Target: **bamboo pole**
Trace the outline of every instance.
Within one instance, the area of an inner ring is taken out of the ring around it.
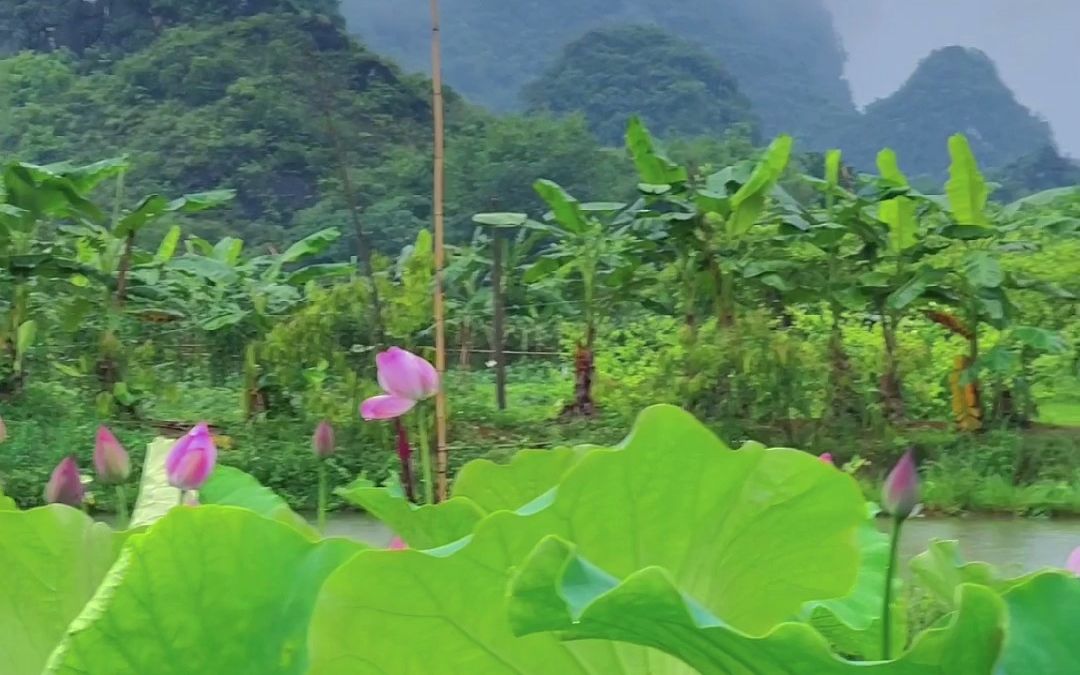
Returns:
[[[441,383],[445,381],[446,357],[445,322],[443,294],[443,271],[445,259],[444,238],[444,109],[442,87],[440,18],[438,0],[431,0],[432,99],[434,130],[433,208],[435,277],[434,304],[436,363]],[[436,396],[436,501],[444,501],[448,495],[448,459],[445,384]]]

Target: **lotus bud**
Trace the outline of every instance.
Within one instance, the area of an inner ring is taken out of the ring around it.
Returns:
[[[394,536],[391,540],[388,546],[388,550],[405,550],[409,548],[402,538],[398,536]]]
[[[102,426],[97,430],[93,460],[96,472],[100,481],[107,484],[116,484],[125,482],[131,474],[130,459],[128,454],[111,431],[106,426]]]
[[[46,486],[44,496],[47,503],[64,504],[77,508],[81,506],[85,497],[85,491],[77,464],[74,456],[67,456],[54,469]]]
[[[426,360],[408,351],[396,347],[392,347],[376,356],[378,382],[384,391],[391,395],[415,401],[425,400],[435,395],[439,388],[439,376],[437,370]]]
[[[919,500],[919,490],[918,473],[913,453],[910,449],[902,457],[886,478],[883,488],[882,505],[885,511],[897,519],[902,520],[908,518],[915,509]]]
[[[819,456],[819,460],[826,464],[831,466],[835,466],[835,463],[832,454],[827,452]]]
[[[312,439],[312,446],[314,454],[321,459],[325,459],[333,454],[335,450],[335,440],[333,428],[328,421],[323,420],[317,426]]]
[[[1067,560],[1066,569],[1079,576],[1080,576],[1080,547],[1078,547],[1072,551]]]
[[[166,460],[166,472],[170,485],[183,491],[200,489],[213,471],[216,462],[217,451],[212,437],[205,423],[200,423],[179,440],[172,448]]]

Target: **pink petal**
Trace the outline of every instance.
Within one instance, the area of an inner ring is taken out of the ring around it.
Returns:
[[[97,433],[93,458],[95,469],[99,479],[105,483],[121,483],[127,480],[130,474],[130,458],[113,433],[106,426],[100,426]]]
[[[171,485],[183,490],[198,490],[208,478],[216,463],[217,450],[206,423],[200,423],[174,445],[166,460],[166,471]]]
[[[363,419],[370,421],[375,420],[386,420],[396,418],[406,413],[415,406],[416,400],[394,395],[378,395],[365,400],[360,407],[360,413]]]
[[[378,371],[377,377],[380,385],[387,393],[416,401],[423,400],[434,395],[438,389],[438,374],[434,367],[423,358],[397,347],[393,347],[377,355],[376,360]]]
[[[835,462],[831,453],[824,453],[819,456],[819,460],[823,462],[832,466],[835,466]]]
[[[390,542],[388,546],[388,550],[404,550],[409,549],[407,545],[399,536],[394,536]]]
[[[1079,576],[1080,576],[1080,547],[1078,547],[1072,551],[1067,560],[1066,569],[1068,570]]]

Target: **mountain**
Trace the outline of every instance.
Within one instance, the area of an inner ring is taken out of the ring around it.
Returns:
[[[430,81],[408,74],[348,36],[340,15],[315,11],[326,1],[268,0],[237,2],[131,0],[59,2],[19,0],[19,14],[0,4],[6,43],[39,48],[0,59],[0,157],[45,163],[67,160],[87,162],[127,154],[133,167],[125,179],[125,197],[133,200],[146,193],[173,195],[222,188],[238,191],[232,209],[217,211],[217,220],[202,219],[196,233],[207,237],[238,236],[253,244],[282,244],[331,225],[351,234],[354,224],[342,184],[343,169],[348,168],[353,198],[375,246],[394,251],[431,222],[432,115]],[[558,121],[543,117],[498,119],[463,102],[452,90],[447,90],[447,236],[458,241],[472,234],[471,216],[498,200],[502,209],[544,213],[530,185],[541,177],[551,178],[582,195],[605,196],[618,192],[621,157],[603,151],[581,120]],[[104,3],[111,12],[91,15],[100,31],[74,21]],[[333,254],[344,258],[355,253],[352,236],[345,236]],[[53,39],[27,41],[42,25]]]
[[[720,63],[701,48],[653,26],[630,25],[593,30],[565,47],[559,58],[543,75],[526,86],[523,95],[530,112],[549,112],[559,115],[582,113],[592,131],[605,143],[618,146],[624,137],[628,118],[639,113],[659,136],[719,136],[736,125],[752,131],[758,124],[749,101],[740,91],[735,80]]]
[[[884,146],[897,150],[903,169],[910,174],[943,178],[948,168],[947,137],[958,132],[966,134],[983,169],[999,168],[1041,148],[1055,145],[1052,132],[1048,124],[1020,103],[1001,79],[993,62],[985,53],[975,49],[952,46],[936,50],[921,61],[913,74],[895,94],[870,104],[843,144],[852,163],[861,168],[872,169],[877,151]]]
[[[737,79],[741,90],[750,99],[761,120],[763,134],[793,133],[809,148],[825,148],[838,142],[838,133],[857,115],[843,72],[845,56],[828,12],[819,0],[683,0],[677,3],[666,0],[509,0],[449,0],[443,3],[442,30],[446,79],[469,100],[499,111],[518,109],[523,103],[519,95],[523,86],[544,74],[559,58],[561,48],[593,29],[628,24],[652,24],[700,46]],[[409,69],[428,71],[430,65],[430,26],[425,3],[404,3],[381,0],[342,0],[341,8],[350,30]]]

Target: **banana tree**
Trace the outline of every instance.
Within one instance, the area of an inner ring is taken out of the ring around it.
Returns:
[[[638,186],[641,196],[634,209],[641,236],[654,243],[658,259],[664,265],[672,264],[678,270],[681,312],[690,327],[696,324],[701,299],[711,300],[714,314],[722,325],[732,325],[736,318],[736,285],[739,281],[769,284],[777,281],[768,271],[768,265],[760,267],[761,257],[748,255],[754,244],[753,228],[766,216],[770,196],[785,197],[775,189],[789,162],[793,141],[789,136],[778,136],[755,162],[745,161],[705,175],[675,164],[660,152],[644,124],[632,117],[627,130],[627,144],[641,180]],[[747,275],[746,266],[757,264]]]
[[[25,361],[39,331],[39,319],[48,304],[46,297],[38,301],[32,296],[45,285],[64,279],[73,274],[93,273],[67,258],[63,252],[64,236],[59,224],[84,222],[103,223],[106,216],[85,196],[96,186],[124,170],[124,160],[108,160],[80,167],[66,163],[41,166],[24,163],[11,163],[4,167],[0,179],[0,274],[6,287],[3,317],[0,321],[0,350],[3,360],[0,366],[0,394],[9,395],[20,391],[26,376]]]
[[[540,251],[540,257],[524,274],[523,283],[530,284],[546,280],[559,282],[574,299],[582,324],[582,332],[577,341],[575,351],[575,387],[573,400],[564,407],[563,415],[591,416],[595,410],[592,388],[594,377],[594,351],[598,321],[605,308],[611,308],[633,284],[640,269],[641,240],[634,235],[632,218],[627,217],[624,204],[606,202],[580,203],[555,183],[547,180],[539,180],[533,187],[551,210],[542,224],[537,224],[547,236],[548,244]]]
[[[330,277],[352,276],[356,269],[351,263],[327,263],[299,266],[304,260],[323,252],[340,237],[340,232],[332,227],[314,233],[296,242],[282,252],[245,257],[243,240],[227,237],[213,244],[196,237],[187,239],[185,255],[173,259],[165,267],[166,274],[177,274],[186,281],[186,302],[192,314],[200,316],[199,329],[212,334],[229,334],[245,342],[243,372],[245,384],[241,405],[245,419],[270,409],[269,383],[260,364],[262,340],[276,317],[287,313],[303,302],[305,285]]]
[[[160,283],[162,269],[175,253],[181,234],[179,225],[173,224],[153,253],[135,248],[136,237],[148,227],[178,216],[192,214],[227,204],[235,194],[226,190],[186,195],[172,200],[159,195],[146,196],[131,210],[121,207],[123,171],[118,176],[117,202],[113,211],[111,227],[88,220],[64,227],[64,232],[74,236],[72,261],[95,273],[91,276],[75,275],[70,281],[77,292],[69,293],[67,320],[72,324],[82,324],[88,311],[104,318],[98,341],[98,355],[92,367],[100,384],[99,405],[106,412],[116,402],[132,413],[137,397],[126,377],[127,365],[126,353],[123,326],[126,317],[157,318],[164,316],[182,318],[171,303],[170,286]]]

